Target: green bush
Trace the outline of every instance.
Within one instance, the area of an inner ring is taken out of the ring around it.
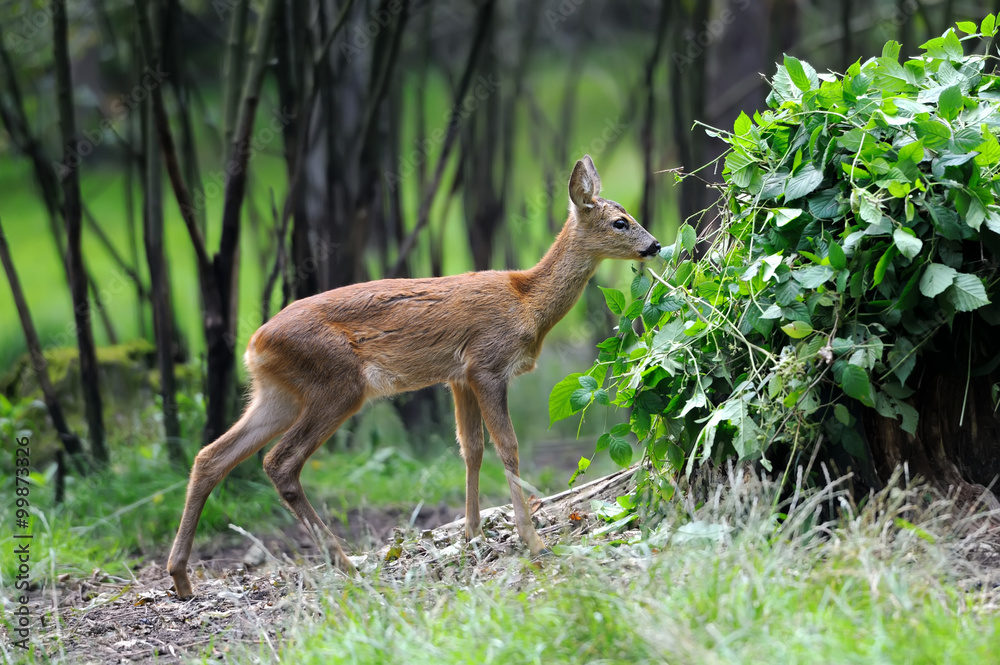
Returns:
[[[866,456],[858,421],[868,409],[897,420],[904,431],[914,433],[919,415],[907,400],[915,389],[914,371],[944,330],[964,329],[970,364],[977,362],[968,335],[1000,323],[996,294],[1000,223],[1000,143],[1000,79],[991,73],[996,57],[965,53],[988,42],[997,30],[992,14],[981,23],[959,22],[962,38],[953,30],[922,45],[922,55],[899,63],[899,43],[887,42],[881,56],[852,64],[843,75],[822,74],[789,55],[772,80],[767,112],[739,116],[731,132],[709,128],[709,134],[725,142],[721,216],[698,259],[694,228],[683,226],[674,245],[663,249],[666,269],[636,275],[629,295],[605,289],[607,305],[621,319],[617,335],[599,344],[599,357],[589,372],[567,376],[550,394],[552,420],[585,410],[595,402],[632,408],[630,423],[603,435],[597,445],[622,465],[633,458],[628,433],[634,433],[654,468],[690,473],[697,463],[730,457],[755,460],[769,470],[768,456],[779,443],[789,458],[820,438],[858,458]]]

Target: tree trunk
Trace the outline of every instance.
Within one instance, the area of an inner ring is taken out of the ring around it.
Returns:
[[[47,364],[38,335],[33,323],[12,259],[3,229],[0,224],[0,260],[6,273],[25,337],[31,359],[32,367],[37,376],[49,414],[67,453],[80,473],[86,473],[87,460],[79,439],[67,424],[61,407],[49,377]]]
[[[81,245],[82,217],[78,170],[80,158],[77,146],[73,101],[73,94],[68,47],[68,28],[65,4],[59,0],[52,0],[54,51],[60,125],[65,152],[61,176],[63,188],[64,217],[67,229],[70,282],[79,352],[82,389],[91,448],[95,460],[104,467],[109,463],[109,456],[105,444],[105,436],[96,352],[91,324],[86,274],[84,266]]]
[[[176,466],[187,468],[182,445],[176,398],[176,383],[174,369],[173,313],[171,305],[170,286],[164,252],[163,212],[161,158],[151,111],[147,110],[144,114],[143,144],[146,161],[144,189],[143,226],[143,237],[150,277],[154,334],[160,378],[164,432],[169,458]]]
[[[218,308],[213,311],[206,308],[205,326],[207,361],[207,392],[209,396],[203,442],[206,446],[223,434],[229,427],[235,398],[235,365],[236,317],[240,224],[243,204],[245,197],[250,155],[249,145],[263,78],[265,61],[270,42],[278,0],[268,0],[259,18],[252,57],[241,97],[236,130],[226,156],[227,172],[231,173],[225,187],[221,237],[219,251],[214,255],[212,264],[214,279],[219,295]]]
[[[935,351],[926,353],[910,379],[916,391],[909,401],[920,414],[916,434],[911,436],[900,428],[897,420],[880,416],[872,409],[865,409],[864,427],[876,472],[881,479],[887,479],[898,465],[905,463],[911,476],[919,475],[943,492],[956,492],[961,503],[972,506],[984,493],[988,507],[1000,509],[996,496],[1000,482],[1000,416],[994,402],[993,387],[1000,382],[1000,372],[985,360],[998,358],[995,331],[989,330],[981,318],[975,321],[971,336],[980,351],[981,346],[991,347],[993,354],[985,353],[980,363],[969,352],[969,323],[971,316],[956,318],[952,332],[943,331],[934,339]],[[994,493],[986,492],[988,486]]]

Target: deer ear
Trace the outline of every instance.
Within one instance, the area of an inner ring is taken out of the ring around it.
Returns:
[[[576,162],[569,183],[569,197],[572,204],[579,208],[589,208],[593,206],[594,198],[600,190],[600,179],[588,154],[582,159]]]
[[[601,179],[595,166],[592,159],[589,154],[585,154],[582,160],[594,184],[594,197],[598,196],[601,190]]]

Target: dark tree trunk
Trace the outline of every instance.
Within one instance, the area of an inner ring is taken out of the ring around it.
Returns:
[[[943,492],[956,492],[962,504],[973,505],[990,486],[994,494],[986,493],[985,498],[988,507],[1000,509],[996,496],[1000,482],[1000,417],[993,398],[993,387],[1000,382],[1000,370],[990,369],[986,359],[996,358],[1000,350],[995,333],[978,316],[970,337],[969,324],[973,317],[967,315],[956,319],[951,332],[944,330],[934,339],[934,350],[926,353],[910,380],[917,388],[909,401],[919,414],[916,435],[909,435],[901,429],[897,420],[882,417],[869,408],[865,410],[864,427],[875,470],[881,480],[887,479],[898,465],[905,463],[911,476],[919,475]],[[983,353],[979,362],[969,351],[969,337],[975,341],[977,355],[987,346],[992,353]]]
[[[207,445],[223,434],[229,427],[235,399],[235,363],[236,317],[240,223],[247,182],[250,154],[250,150],[243,148],[249,144],[258,105],[266,57],[270,44],[278,0],[268,0],[259,18],[252,59],[248,69],[238,112],[237,128],[226,156],[227,171],[231,174],[225,186],[220,246],[212,261],[213,279],[219,294],[218,307],[215,311],[207,310],[205,320],[207,367],[206,387],[209,400],[206,410],[206,421],[203,443]]]
[[[693,14],[684,13],[681,4],[673,4],[673,67],[670,73],[671,127],[678,158],[682,167],[690,171],[701,165],[703,132],[691,129],[694,121],[705,117],[705,106],[704,81],[706,66],[706,55],[693,37],[708,18],[709,3],[696,3]],[[688,177],[679,185],[680,217],[683,222],[704,208],[704,185],[698,178]]]
[[[39,337],[33,323],[12,259],[3,229],[0,224],[0,260],[6,273],[25,337],[33,369],[37,376],[49,414],[70,459],[81,473],[86,472],[87,462],[83,448],[77,435],[69,428],[48,374],[48,368]]]
[[[143,142],[146,168],[145,169],[143,220],[143,237],[149,271],[154,333],[160,377],[164,431],[169,458],[175,465],[186,468],[177,408],[174,362],[173,314],[171,305],[170,286],[164,252],[163,212],[161,158],[151,114],[147,109],[144,115]]]
[[[70,284],[78,343],[82,389],[91,448],[95,460],[104,467],[109,463],[109,456],[105,444],[105,436],[96,352],[91,324],[86,272],[84,267],[81,244],[82,216],[79,182],[79,162],[73,103],[73,92],[68,49],[68,28],[65,4],[59,0],[52,0],[54,52],[60,125],[65,152],[61,176],[63,189],[63,209],[67,231]]]
[[[401,245],[396,262],[386,277],[396,277],[400,275],[411,251],[415,248],[417,239],[429,221],[430,210],[443,178],[446,165],[457,136],[462,114],[462,104],[465,98],[494,17],[495,0],[487,0],[478,10],[476,27],[463,73],[457,88],[443,145],[432,177],[427,190],[423,195],[414,228]]]
[[[659,12],[654,47],[645,67],[645,86],[646,92],[645,109],[641,133],[641,141],[644,160],[644,180],[639,219],[645,224],[650,225],[654,222],[654,194],[653,179],[659,177],[654,174],[653,156],[654,148],[654,128],[657,115],[654,79],[660,60],[665,39],[670,11],[667,3],[663,3]]]

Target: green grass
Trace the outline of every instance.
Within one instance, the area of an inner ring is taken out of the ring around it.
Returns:
[[[514,559],[502,577],[485,582],[417,580],[397,583],[345,584],[324,576],[315,597],[323,610],[318,614],[304,609],[315,604],[292,597],[290,615],[271,652],[266,646],[233,657],[245,661],[312,663],[648,663],[997,663],[1000,626],[996,569],[989,579],[963,556],[974,544],[940,518],[949,509],[945,502],[924,513],[918,528],[900,519],[922,503],[919,492],[887,492],[858,513],[835,525],[809,526],[819,505],[836,493],[821,494],[803,502],[778,532],[770,521],[767,496],[752,492],[725,493],[721,508],[709,505],[660,527],[660,535],[693,518],[732,529],[722,542],[703,537],[676,539],[653,549],[641,545],[569,547],[537,570]]]

